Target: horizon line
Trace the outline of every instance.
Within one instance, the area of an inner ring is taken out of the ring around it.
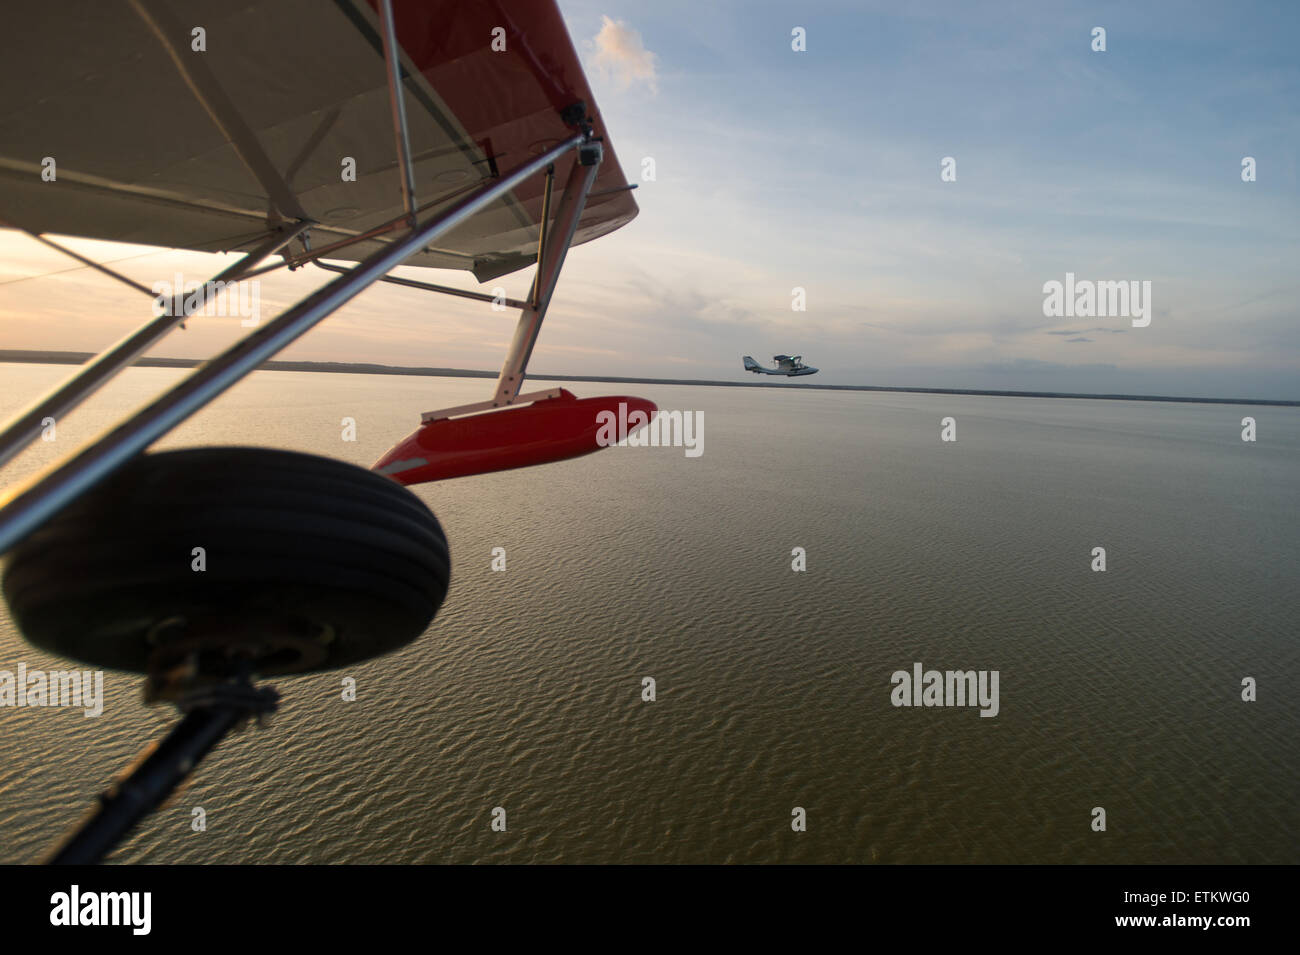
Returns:
[[[541,380],[723,387],[754,387],[982,396],[1144,401],[1291,407],[1300,406],[1300,400],[1120,394],[1093,394],[1083,393],[870,385],[844,385],[795,382],[741,381],[583,375],[529,374],[528,379]],[[267,360],[256,370],[264,370],[443,377],[498,378],[499,372],[450,368],[398,366],[375,363]],[[84,364],[97,356],[94,352],[0,349],[0,363],[41,364]],[[206,359],[141,357],[130,364],[141,367],[193,368],[203,364]]]

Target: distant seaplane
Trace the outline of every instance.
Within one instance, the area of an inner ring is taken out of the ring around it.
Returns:
[[[790,376],[788,377],[811,375],[818,372],[817,368],[808,366],[802,363],[801,356],[776,355],[773,360],[776,364],[776,368],[766,368],[760,365],[751,356],[744,356],[743,360],[745,370],[758,374]]]

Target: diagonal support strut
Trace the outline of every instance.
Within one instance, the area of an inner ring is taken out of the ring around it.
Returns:
[[[538,265],[529,306],[522,310],[509,350],[498,379],[492,405],[498,407],[513,404],[517,398],[525,376],[525,371],[584,208],[587,196],[598,172],[603,151],[598,140],[584,143],[570,172],[556,210],[553,224],[543,220]],[[550,206],[548,189],[546,205]]]

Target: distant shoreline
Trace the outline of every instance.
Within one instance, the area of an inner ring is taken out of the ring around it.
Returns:
[[[537,380],[721,387],[752,387],[955,395],[1143,401],[1294,407],[1300,406],[1300,400],[1283,400],[1140,395],[1124,394],[1088,394],[1053,392],[853,385],[835,385],[808,383],[752,381],[688,380],[638,377],[553,375],[537,374],[528,376]],[[440,377],[497,378],[497,372],[433,367],[407,367],[361,363],[286,361],[271,360],[260,366],[263,370]],[[95,357],[94,353],[79,352],[0,349],[0,363],[71,364],[80,366]],[[191,368],[202,364],[201,360],[143,357],[133,364],[143,367]]]

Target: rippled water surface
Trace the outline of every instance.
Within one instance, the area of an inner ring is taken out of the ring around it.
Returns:
[[[188,789],[147,821],[114,858],[131,862],[1300,862],[1297,625],[1300,620],[1300,408],[575,383],[579,396],[625,391],[704,416],[702,456],[671,448],[615,448],[573,461],[417,488],[445,526],[454,556],[451,594],[428,634],[402,651],[348,671],[281,679],[282,709],[267,726],[229,738],[202,764]],[[488,380],[257,372],[161,444],[259,444],[321,453],[368,465],[416,426],[419,411],[482,399]],[[88,719],[77,709],[0,708],[0,862],[35,860],[174,714],[140,704],[138,677],[107,673],[105,714]],[[1,474],[7,485],[75,447],[183,373],[133,368]],[[973,707],[894,708],[890,675],[920,662],[928,669],[999,670],[999,715],[983,719]],[[0,412],[9,413],[73,369],[0,364]],[[25,644],[0,606],[0,670],[67,667]],[[1258,419],[1259,441],[1241,442],[1242,416]],[[343,675],[357,678],[358,702],[340,701]],[[940,418],[957,419],[957,442],[940,442]],[[1108,571],[1090,571],[1093,547],[1106,547]],[[1241,680],[1258,681],[1258,702],[1241,702]],[[490,571],[492,548],[506,548],[507,571]],[[357,441],[340,440],[342,417],[357,420]],[[791,571],[792,548],[806,548],[807,572]],[[1092,808],[1106,808],[1107,832],[1091,831]],[[807,810],[807,832],[791,831],[793,807]],[[507,832],[488,827],[496,806],[507,809]],[[191,831],[192,808],[206,810],[207,831]],[[642,702],[643,677],[657,681],[657,701]]]

